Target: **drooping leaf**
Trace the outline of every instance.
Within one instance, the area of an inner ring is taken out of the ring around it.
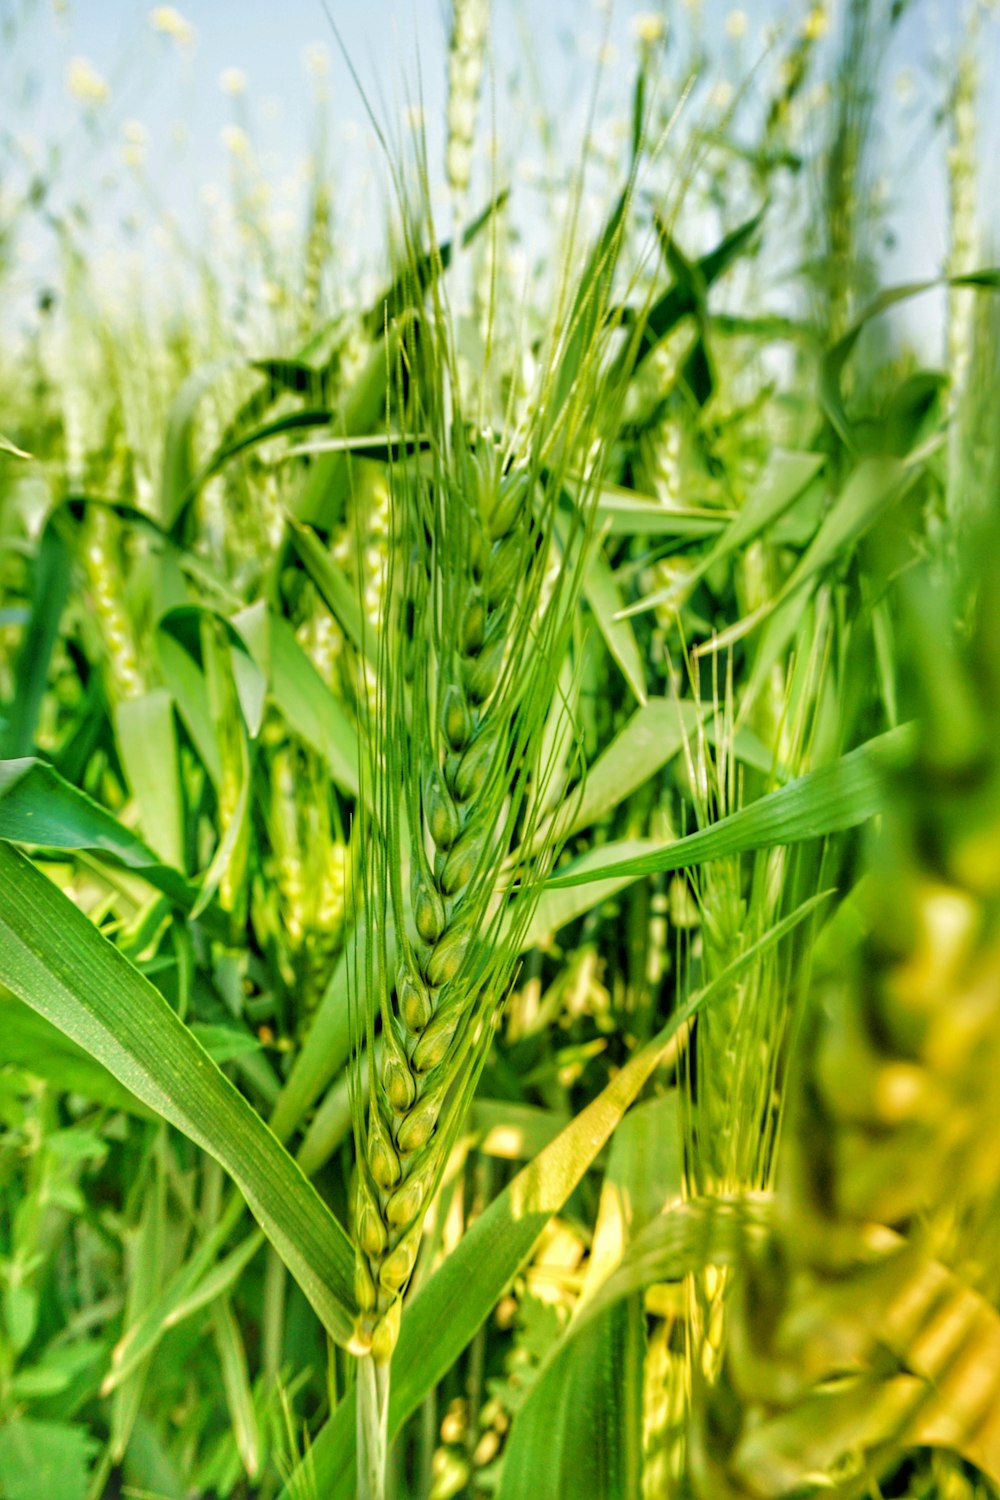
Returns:
[[[25,845],[72,850],[87,850],[109,858],[137,873],[184,911],[189,911],[195,901],[195,890],[178,871],[163,864],[154,852],[139,838],[96,802],[74,787],[45,762],[30,758],[0,762],[0,838]]]
[[[159,520],[166,531],[172,531],[180,524],[186,507],[192,497],[194,476],[192,451],[194,432],[201,400],[224,372],[234,367],[236,360],[228,357],[195,371],[186,379],[171,404],[165,436],[159,500]]]
[[[142,1100],[225,1166],[333,1338],[346,1343],[352,1335],[354,1256],[345,1232],[262,1120],[219,1069],[158,992],[61,892],[8,844],[0,842],[0,982],[87,1049]]]
[[[632,627],[627,619],[622,618],[622,601],[616,579],[601,549],[595,549],[586,567],[584,578],[584,595],[612,657],[617,662],[639,705],[645,704],[647,695],[645,670]]]
[[[976,288],[991,291],[1000,290],[1000,268],[984,268],[976,271],[911,283],[882,290],[861,313],[851,327],[825,354],[820,367],[819,399],[829,421],[846,446],[856,447],[851,420],[846,410],[842,388],[843,371],[867,324],[892,307],[943,285]]]
[[[42,531],[34,562],[30,616],[17,658],[13,698],[5,713],[6,719],[0,749],[5,756],[20,757],[30,754],[33,747],[35,730],[48,679],[49,666],[70,581],[70,551],[54,519],[50,517]]]
[[[334,561],[313,530],[289,517],[289,531],[293,545],[308,573],[323,599],[354,646],[373,662],[375,657],[374,633],[371,628],[363,629],[356,589]]]
[[[140,824],[149,842],[165,863],[180,871],[184,869],[181,793],[173,701],[167,688],[153,688],[137,697],[125,699],[116,706],[115,717],[116,740],[128,783],[139,809]]]

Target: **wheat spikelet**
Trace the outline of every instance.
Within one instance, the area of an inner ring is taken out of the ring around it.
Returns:
[[[453,0],[451,37],[449,41],[446,167],[449,185],[456,195],[464,195],[469,185],[477,108],[481,83],[489,22],[489,0]]]
[[[379,844],[409,831],[409,900],[403,898],[401,870],[393,870],[398,959],[392,985],[383,981],[379,1001],[383,1048],[381,1074],[372,1078],[357,1221],[359,1245],[358,1296],[369,1318],[373,1353],[385,1359],[394,1341],[398,1302],[412,1272],[423,1214],[443,1165],[442,1149],[464,1109],[496,1008],[504,996],[514,963],[509,944],[497,944],[502,911],[494,897],[495,882],[512,840],[525,787],[523,774],[511,789],[509,766],[524,757],[538,713],[521,678],[541,694],[550,671],[544,639],[532,642],[528,629],[541,580],[543,543],[531,502],[532,476],[522,469],[503,474],[501,451],[484,442],[464,466],[460,482],[443,482],[436,495],[406,495],[402,551],[412,559],[394,608],[413,621],[405,667],[383,688],[384,742],[395,744],[404,781],[400,804],[388,793]],[[437,507],[432,537],[412,509],[414,499]],[[398,634],[398,622],[385,621],[382,634]],[[529,643],[536,647],[532,664],[526,660]],[[407,905],[411,919],[398,921]]]
[[[124,699],[136,697],[142,693],[144,684],[139,664],[131,622],[122,600],[122,569],[120,551],[120,526],[116,516],[109,506],[92,504],[88,509],[83,538],[82,561],[94,613],[106,652],[114,695]]]

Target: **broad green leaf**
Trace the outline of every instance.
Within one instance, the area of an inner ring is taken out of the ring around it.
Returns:
[[[251,1480],[256,1479],[260,1466],[260,1437],[250,1381],[246,1352],[241,1331],[236,1319],[228,1295],[222,1294],[216,1304],[212,1321],[214,1338],[220,1363],[229,1418],[244,1469]]]
[[[570,1494],[586,1495],[589,1500],[631,1500],[641,1493],[645,1316],[636,1299],[607,1308],[555,1362],[550,1379],[534,1381],[526,1403],[518,1411],[504,1451],[498,1500],[518,1500],[529,1495],[535,1500],[562,1500]]]
[[[199,663],[183,643],[168,631],[157,628],[154,647],[160,672],[171,693],[179,714],[207,773],[217,788],[221,779],[221,760],[210,707],[207,684]]]
[[[363,926],[352,937],[334,969],[304,1043],[275,1102],[269,1121],[271,1131],[282,1143],[290,1137],[332,1078],[341,1074],[313,1118],[296,1158],[307,1178],[320,1169],[333,1149],[350,1133],[351,1120],[346,1077],[341,1073],[350,1050],[348,979],[354,944],[363,941]],[[239,1248],[216,1267],[215,1258],[239,1220],[241,1204],[237,1199],[226,1211],[216,1243],[203,1243],[146,1316],[130,1340],[118,1346],[103,1389],[110,1390],[150,1348],[155,1347],[166,1329],[212,1299],[206,1293],[216,1275],[225,1276],[224,1267],[238,1256]],[[227,1278],[219,1290],[231,1284]]]
[[[159,519],[165,530],[170,531],[179,525],[193,493],[192,443],[200,402],[219,377],[238,362],[228,357],[195,371],[184,381],[170,408],[165,436],[159,500]]]
[[[626,881],[657,872],[680,870],[708,860],[819,837],[853,827],[882,811],[886,803],[886,775],[906,762],[914,743],[913,725],[905,725],[889,731],[832,762],[793,781],[713,825],[644,855],[622,857],[624,846],[609,845],[587,856],[552,877],[547,885],[554,890],[597,880]]]
[[[122,700],[115,712],[116,740],[128,783],[139,810],[140,825],[150,845],[165,863],[182,872],[184,866],[181,795],[175,723],[171,694],[164,688],[155,688],[135,698]]]
[[[95,928],[27,859],[0,843],[0,982],[82,1045],[135,1094],[214,1157],[228,1171],[333,1338],[346,1344],[352,1334],[354,1255],[344,1231],[266,1125],[213,1062],[162,997]]]
[[[242,642],[243,649],[230,648],[230,659],[241,710],[251,739],[257,739],[262,724],[266,699],[267,685],[270,679],[270,616],[265,599],[261,599],[233,614],[230,622]]]
[[[399,1342],[392,1363],[389,1421],[390,1438],[395,1435],[431,1389],[442,1379],[490,1313],[506,1287],[528,1260],[552,1215],[559,1212],[650,1077],[666,1061],[688,1021],[728,987],[766,949],[784,937],[830,895],[826,891],[804,903],[736,959],[711,984],[689,997],[655,1038],[626,1062],[606,1087],[531,1164],[524,1168],[475,1221],[456,1247],[405,1310]],[[309,1462],[318,1490],[329,1500],[348,1500],[354,1493],[355,1406],[353,1389],[342,1401],[311,1448]],[[294,1500],[294,1474],[282,1494],[282,1500]]]
[[[289,517],[288,522],[291,540],[307,572],[327,605],[354,646],[374,662],[374,643],[372,628],[364,629],[356,590],[311,528]]]
[[[622,603],[617,581],[601,549],[595,549],[586,567],[583,589],[586,600],[593,614],[610,653],[619,666],[639,705],[646,704],[647,696],[645,669],[631,624],[621,616]]]
[[[602,1187],[585,1281],[581,1296],[586,1302],[621,1259],[628,1245],[647,1224],[660,1216],[667,1205],[679,1200],[682,1189],[682,1150],[679,1132],[679,1107],[675,1089],[640,1103],[630,1110],[614,1134]]]
[[[43,528],[34,560],[30,619],[17,656],[13,698],[5,708],[6,723],[0,748],[5,756],[20,757],[29,754],[33,747],[35,730],[47,683],[49,666],[58,631],[62,610],[67,597],[70,577],[70,552],[54,520],[50,517]]]
[[[336,783],[355,797],[359,789],[359,754],[357,734],[343,706],[320,676],[296,640],[293,630],[284,619],[273,617],[271,623],[272,679],[270,685],[271,696],[292,730],[299,735],[323,757]]]
[[[149,884],[162,891],[181,910],[190,911],[195,898],[195,890],[177,871],[162,864],[155,853],[105,809],[64,780],[52,767],[35,758],[0,762],[0,839],[39,847],[90,851],[111,859],[142,876]]]
[[[656,840],[632,838],[590,849],[567,867],[583,875],[582,879],[562,883],[554,876],[542,892],[524,938],[524,950],[545,942],[553,933],[616,894],[637,878],[628,867],[634,861],[654,857],[661,847]],[[624,872],[607,878],[606,867],[609,855],[623,866]],[[590,869],[597,871],[592,881],[586,877]]]
[[[157,1115],[81,1047],[22,1001],[5,991],[0,991],[0,1064],[17,1063],[62,1091],[77,1093],[88,1099],[145,1119],[154,1119]]]
[[[596,511],[599,522],[605,525],[610,535],[659,535],[683,538],[699,538],[719,535],[734,517],[733,512],[692,507],[666,507],[653,497],[643,496],[632,490],[604,484],[597,492]]]
[[[90,1476],[90,1463],[99,1445],[83,1425],[37,1420],[23,1416],[13,1416],[0,1425],[0,1490],[4,1500],[39,1500],[43,1497],[57,1497],[61,1500],[85,1500]]]

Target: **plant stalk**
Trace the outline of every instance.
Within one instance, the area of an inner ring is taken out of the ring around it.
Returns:
[[[386,1477],[388,1442],[388,1403],[390,1383],[390,1368],[388,1364],[378,1363],[369,1354],[359,1358],[356,1391],[358,1500],[386,1500]]]

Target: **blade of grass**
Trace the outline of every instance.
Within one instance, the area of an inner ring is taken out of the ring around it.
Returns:
[[[811,772],[706,828],[640,857],[615,858],[615,845],[601,848],[598,860],[584,859],[549,879],[548,889],[555,890],[598,880],[629,880],[657,872],[672,871],[733,854],[797,842],[852,828],[883,810],[886,799],[886,773],[905,764],[916,740],[912,723],[886,732],[828,765]]]
[[[0,843],[0,979],[19,997],[78,1041],[139,1097],[219,1161],[240,1188],[250,1206],[335,1341],[348,1343],[354,1330],[353,1249],[341,1226],[261,1119],[218,1068],[157,991],[29,861],[5,843]]]

